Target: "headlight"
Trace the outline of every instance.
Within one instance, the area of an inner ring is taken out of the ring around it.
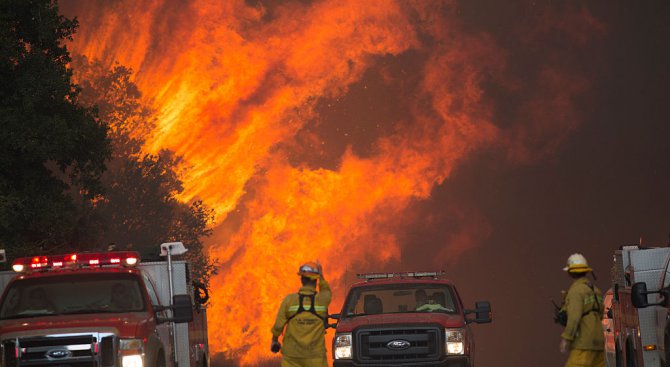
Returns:
[[[341,334],[336,334],[334,344],[334,359],[352,359],[352,333],[343,333]]]
[[[119,348],[122,355],[122,367],[143,367],[144,341],[141,339],[120,339]]]
[[[463,329],[445,329],[445,347],[447,355],[463,355],[465,351],[465,333]]]
[[[122,357],[122,366],[125,367],[143,367],[143,360],[141,355],[126,355]]]

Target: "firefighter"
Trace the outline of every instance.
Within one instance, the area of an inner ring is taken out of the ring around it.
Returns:
[[[588,265],[585,257],[578,253],[574,253],[567,259],[567,266],[563,269],[574,280],[567,292],[562,309],[567,313],[567,323],[561,336],[560,349],[561,353],[569,353],[565,367],[605,367],[604,352],[604,335],[601,322],[604,310],[602,292],[586,278],[587,274],[593,271]]]
[[[320,263],[309,262],[300,266],[298,274],[301,278],[302,286],[297,293],[293,293],[286,296],[280,306],[272,332],[271,350],[273,353],[282,352],[281,367],[327,367],[325,340],[325,330],[328,318],[327,308],[331,300],[331,290],[323,275]],[[283,348],[279,341],[279,336],[283,334]],[[319,291],[316,290],[318,280]]]

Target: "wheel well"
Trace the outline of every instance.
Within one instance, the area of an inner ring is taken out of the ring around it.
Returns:
[[[161,348],[162,349],[158,349],[156,357],[155,366],[156,367],[165,367],[166,365],[166,360],[164,350]]]
[[[637,355],[635,351],[634,344],[634,343],[630,336],[629,336],[626,341],[626,365],[627,367],[632,366],[637,366]]]

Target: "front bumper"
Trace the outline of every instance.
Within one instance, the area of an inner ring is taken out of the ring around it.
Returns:
[[[404,363],[400,361],[385,361],[382,363],[358,363],[353,360],[333,360],[333,367],[471,367],[469,356],[454,356],[452,357],[446,357],[440,360],[427,362],[415,363]]]

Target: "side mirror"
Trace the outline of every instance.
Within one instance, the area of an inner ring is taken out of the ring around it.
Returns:
[[[193,307],[190,295],[174,295],[172,308],[173,312],[173,317],[172,321],[176,323],[182,323],[189,322],[193,320]]]
[[[635,308],[645,308],[651,305],[648,303],[647,294],[648,294],[647,287],[645,282],[640,282],[633,284],[631,291],[631,301]]]
[[[330,319],[339,320],[340,318],[340,314],[329,314],[328,317]],[[331,328],[336,329],[338,323],[336,322],[331,324],[330,323],[326,323],[326,328]]]
[[[635,308],[645,308],[649,306],[660,306],[667,307],[670,302],[669,295],[670,297],[670,289],[664,288],[658,291],[648,291],[647,287],[645,282],[640,282],[633,284],[631,291],[631,301]],[[647,297],[648,294],[659,294],[661,299],[659,303],[649,303]]]
[[[475,313],[475,319],[466,319],[466,322],[471,323],[469,322],[482,323],[490,323],[492,320],[492,314],[491,309],[490,302],[486,301],[479,301],[475,303],[475,310],[465,310],[465,313],[468,314]]]

